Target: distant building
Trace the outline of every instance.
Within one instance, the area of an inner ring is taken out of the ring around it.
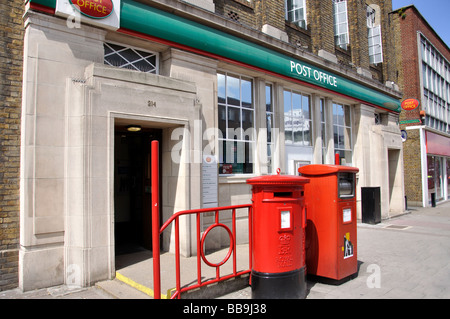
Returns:
[[[138,1],[124,0],[78,1],[78,8],[70,0],[30,0],[26,2],[22,118],[20,222],[21,226],[19,286],[25,290],[66,283],[84,286],[115,276],[115,256],[131,246],[151,247],[149,212],[150,202],[149,140],[161,141],[161,219],[166,220],[178,210],[251,203],[251,191],[245,180],[255,175],[274,174],[279,168],[283,174],[297,174],[298,166],[319,163],[334,164],[336,152],[340,155],[340,164],[359,167],[357,178],[359,218],[361,214],[361,187],[378,187],[381,191],[381,216],[386,219],[404,212],[403,145],[398,125],[401,94],[396,84],[396,58],[389,23],[392,1],[328,0],[194,0]],[[187,217],[180,223],[182,255],[196,254],[195,224]],[[207,185],[202,177],[203,155],[214,155],[218,164]],[[246,216],[238,218],[237,227],[243,232],[238,241],[245,241]],[[162,247],[169,250],[173,242],[170,231],[162,237]],[[211,224],[213,217],[202,218],[202,230]],[[218,247],[223,240],[216,238]]]
[[[394,11],[391,15],[395,30],[393,34],[397,48],[398,74],[398,82],[403,93],[403,100],[414,99],[419,102],[419,107],[411,109],[415,106],[405,106],[400,115],[400,126],[405,133],[404,152],[405,189],[409,205],[428,207],[438,202],[450,199],[449,187],[450,183],[450,49],[429,24],[415,7],[411,5]]]

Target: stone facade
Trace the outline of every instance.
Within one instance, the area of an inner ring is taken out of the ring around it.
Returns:
[[[219,154],[220,137],[201,134],[220,126],[221,118],[218,74],[241,80],[250,99],[254,116],[249,118],[258,135],[253,139],[255,158],[251,173],[217,174],[217,207],[251,203],[251,187],[245,183],[249,176],[274,173],[278,167],[285,174],[295,174],[299,162],[335,164],[334,121],[333,105],[340,105],[347,110],[348,162],[360,169],[357,179],[358,203],[360,208],[360,187],[381,187],[383,219],[403,212],[403,195],[402,144],[395,111],[365,101],[371,94],[357,99],[352,91],[343,93],[298,79],[292,71],[292,59],[311,66],[342,80],[352,87],[364,89],[387,100],[398,99],[401,93],[385,84],[391,76],[384,64],[374,68],[368,64],[366,32],[350,27],[350,47],[346,50],[335,48],[330,2],[307,0],[308,28],[304,30],[285,22],[284,1],[215,0],[213,7],[210,1],[189,1],[161,0],[125,3],[129,20],[134,10],[141,21],[151,17],[187,27],[196,26],[196,32],[246,47],[246,58],[253,59],[252,49],[262,52],[260,66],[227,57],[230,53],[216,42],[217,48],[196,48],[180,39],[159,38],[154,34],[122,29],[117,31],[84,23],[77,27],[68,26],[66,18],[42,6],[42,0],[30,1],[35,4],[25,15],[24,88],[22,119],[21,229],[19,287],[26,290],[64,283],[84,287],[115,275],[115,257],[118,239],[115,232],[122,216],[120,205],[130,207],[121,197],[120,191],[130,186],[117,175],[125,175],[129,167],[122,165],[116,151],[127,136],[123,129],[130,124],[140,124],[145,131],[157,130],[161,136],[162,220],[166,220],[176,212],[205,207],[202,201],[202,171],[202,152],[212,144],[215,155]],[[298,92],[309,101],[311,142],[296,145],[285,138],[285,121],[284,100],[286,92]],[[152,53],[157,57],[157,75],[105,65],[106,43]],[[195,218],[184,216],[180,222],[181,254],[187,257],[197,253]],[[272,88],[273,118],[273,147],[271,172],[264,160],[268,153],[267,136],[266,90]],[[237,221],[238,243],[248,242],[248,221],[246,215],[239,211]],[[365,27],[364,5],[355,0],[349,0],[350,15]],[[290,74],[275,73],[265,58],[286,60]],[[173,228],[162,236],[162,247],[168,251],[174,247]],[[210,215],[201,219],[202,232],[214,222],[214,216]],[[218,234],[214,243],[216,249],[229,237]],[[326,119],[322,129],[321,111]],[[375,122],[375,114],[381,117],[380,123]],[[143,164],[149,159],[141,155]],[[152,32],[162,31],[156,26]],[[144,197],[149,189],[143,188]]]
[[[20,160],[20,127],[22,84],[23,38],[23,0],[15,0],[0,3],[0,137],[0,291],[17,287],[18,283],[18,257],[19,235],[19,211],[20,207],[19,194]]]

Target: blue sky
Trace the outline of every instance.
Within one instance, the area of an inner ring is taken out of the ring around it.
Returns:
[[[450,26],[449,22],[450,2],[449,0],[392,0],[393,6],[393,10],[406,6],[413,4],[441,38],[450,48]]]

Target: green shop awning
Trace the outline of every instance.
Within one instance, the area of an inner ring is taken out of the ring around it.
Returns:
[[[401,112],[400,100],[386,94],[330,72],[259,45],[221,31],[132,0],[121,0],[120,30],[136,32],[207,53],[256,68],[274,73],[283,77],[296,80],[353,98],[362,102],[396,112]],[[29,0],[32,2],[52,8],[56,8],[56,0]]]

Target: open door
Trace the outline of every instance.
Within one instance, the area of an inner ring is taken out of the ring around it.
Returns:
[[[145,249],[152,250],[151,215],[151,141],[157,140],[161,143],[162,131],[158,129],[142,129],[138,132],[129,132],[126,127],[116,126],[115,131],[114,170],[114,193],[115,243],[116,255],[124,254]]]

